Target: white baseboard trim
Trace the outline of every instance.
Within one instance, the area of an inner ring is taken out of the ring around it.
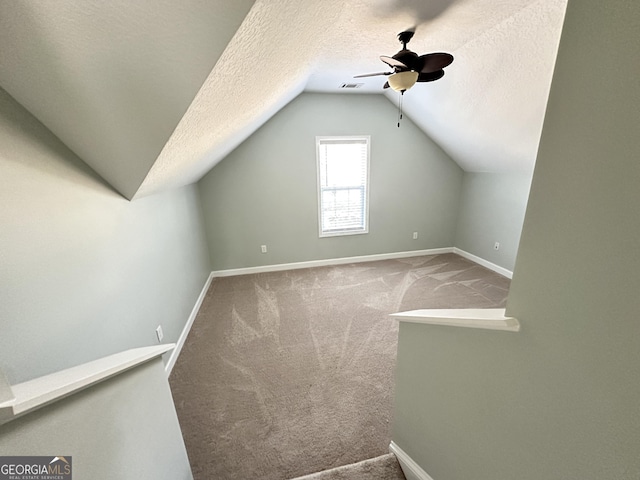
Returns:
[[[177,342],[175,347],[171,353],[168,361],[165,366],[165,370],[168,376],[169,376],[175,364],[188,335],[202,303],[214,277],[213,271],[208,277],[185,325]]]
[[[406,258],[418,256],[452,253],[455,250],[451,247],[400,252],[359,256],[319,260],[262,266],[222,270],[212,272],[213,277],[222,277],[260,273],[264,273],[280,271],[315,267],[328,266],[384,260]]]
[[[495,272],[512,280],[513,272],[506,269],[465,251],[455,247],[452,249],[453,253],[457,254],[463,257]]]
[[[391,453],[395,454],[401,466],[403,472],[407,480],[433,480],[433,478],[426,473],[413,459],[396,444],[392,441],[390,444],[389,449]]]

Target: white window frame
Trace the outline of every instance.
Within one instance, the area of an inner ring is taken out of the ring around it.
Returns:
[[[316,155],[317,177],[318,213],[319,238],[350,235],[367,234],[369,231],[369,215],[370,165],[370,135],[360,135],[358,136],[316,136]],[[320,147],[323,141],[331,141],[338,142],[342,140],[346,142],[356,140],[366,142],[366,170],[363,199],[364,203],[363,210],[363,228],[332,230],[323,231],[322,218],[322,197],[323,187],[321,184],[321,176]]]

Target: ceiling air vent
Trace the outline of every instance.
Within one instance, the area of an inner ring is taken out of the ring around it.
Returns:
[[[356,89],[361,87],[365,84],[361,83],[343,83],[340,87],[340,88],[345,89]]]

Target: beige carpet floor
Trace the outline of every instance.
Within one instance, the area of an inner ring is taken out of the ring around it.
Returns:
[[[439,255],[214,279],[170,378],[170,382],[195,480],[259,479],[264,480],[285,480],[387,454],[391,436],[391,420],[398,325],[387,314],[416,308],[488,308],[505,306],[510,280],[453,254]]]

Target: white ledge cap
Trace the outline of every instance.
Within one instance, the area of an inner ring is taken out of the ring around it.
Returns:
[[[0,425],[8,422],[19,416],[61,399],[144,363],[165,353],[174,348],[174,343],[133,349],[109,356],[12,386],[8,384],[4,375],[0,373]]]
[[[450,326],[473,328],[518,332],[520,329],[520,325],[517,319],[505,316],[505,309],[501,308],[499,309],[425,309],[409,311],[392,314],[390,316],[400,321],[426,324]]]

